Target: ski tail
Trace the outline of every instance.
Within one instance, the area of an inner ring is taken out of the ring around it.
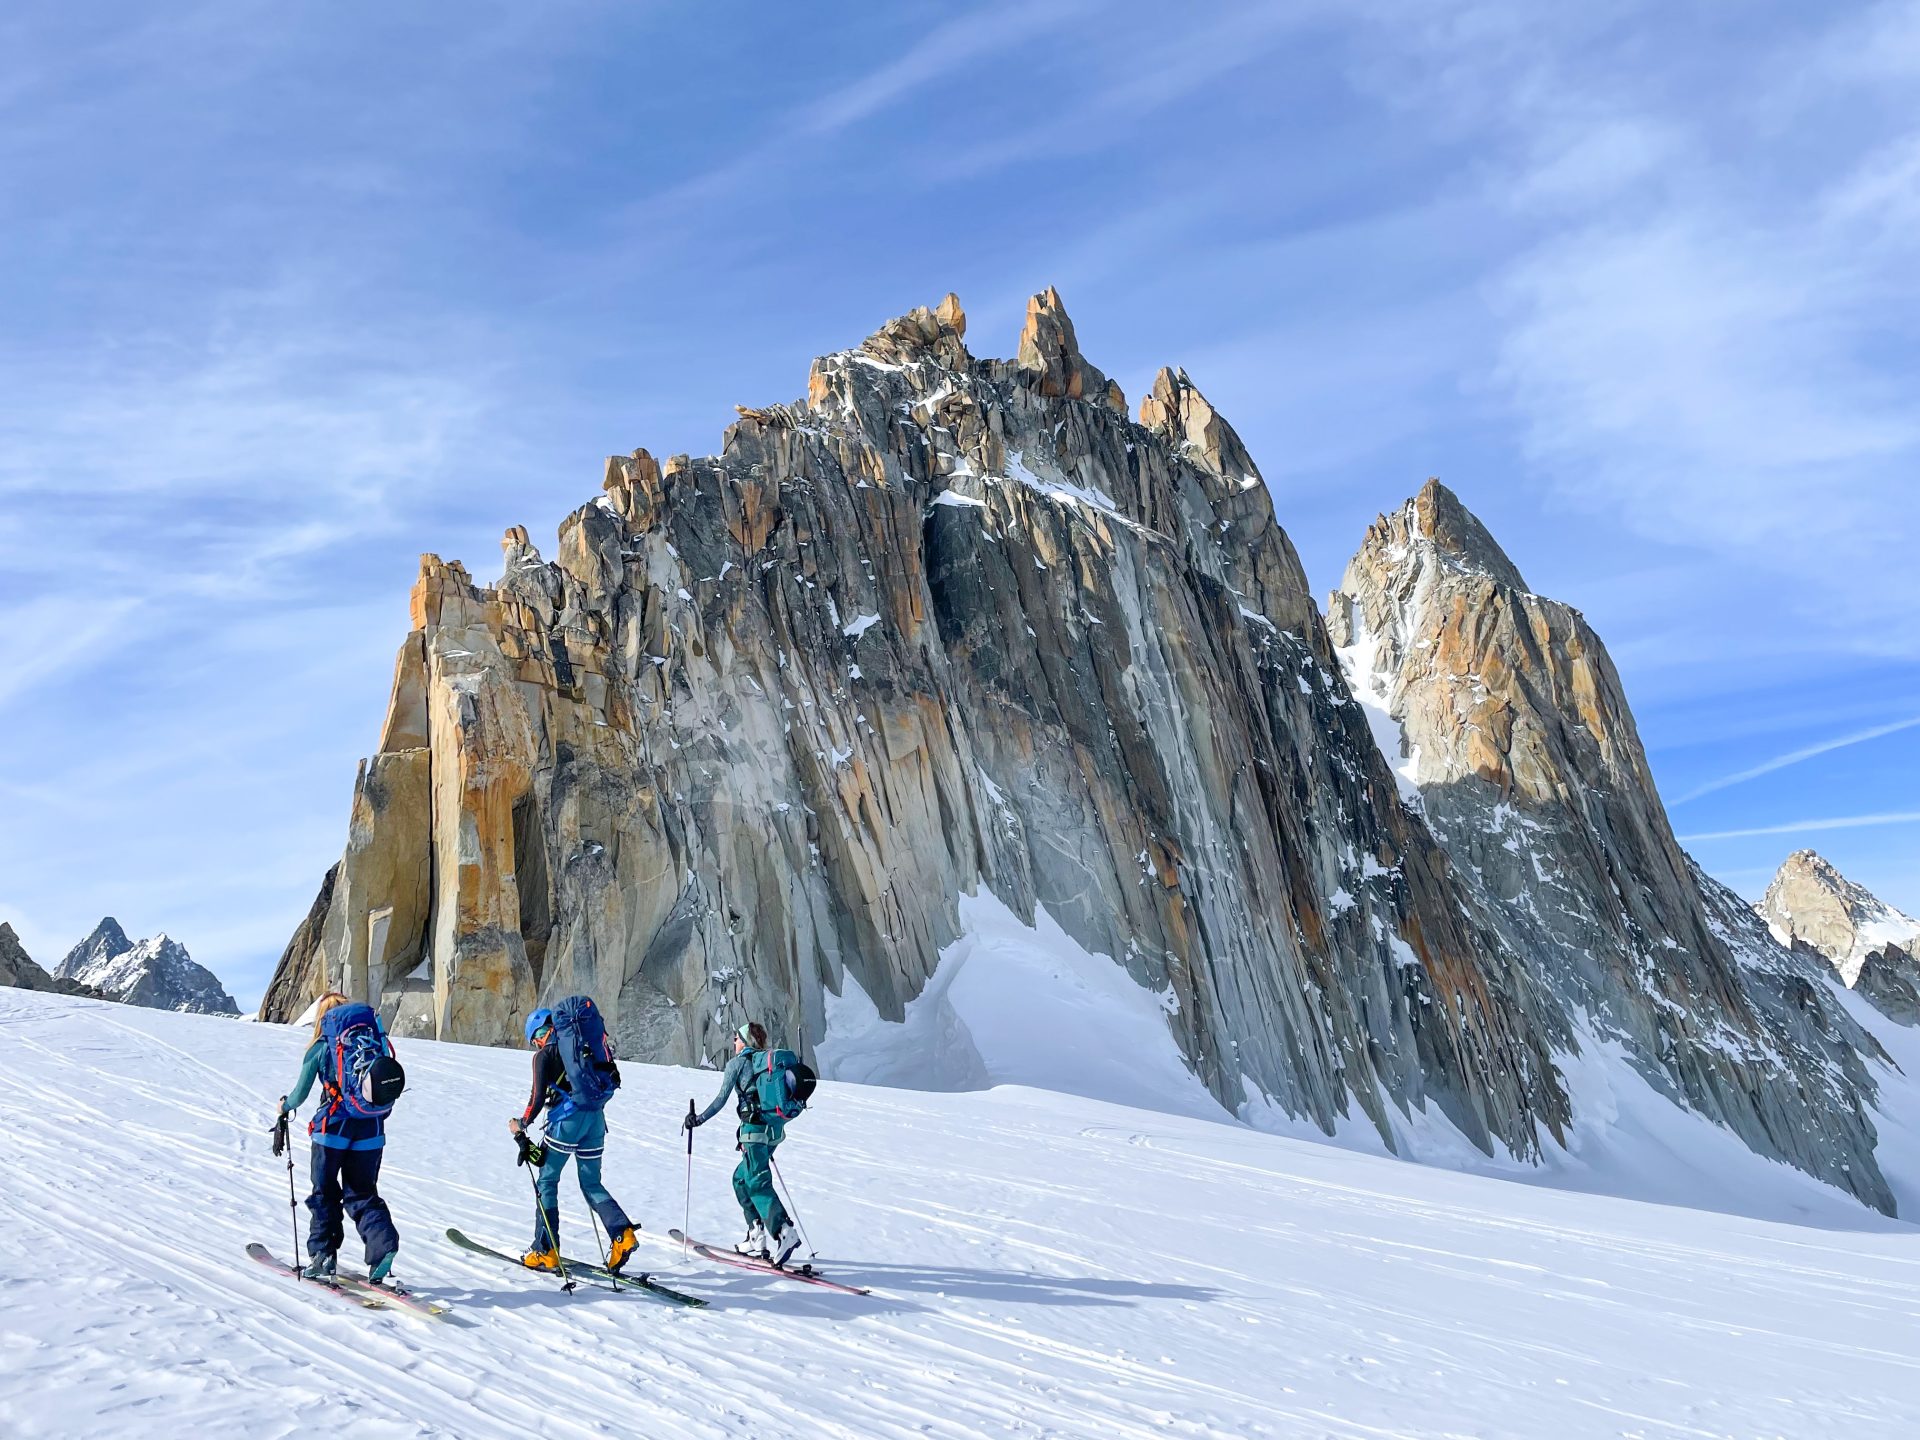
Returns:
[[[766,1261],[723,1250],[690,1238],[677,1229],[668,1232],[674,1243],[686,1246],[705,1259],[770,1276],[804,1282],[841,1293],[867,1296],[872,1293],[869,1289],[832,1280],[814,1270],[811,1265],[781,1267]]]
[[[706,1308],[706,1300],[662,1284],[645,1273],[613,1272],[596,1263],[562,1256],[570,1272],[595,1279],[605,1285],[624,1285],[635,1290],[644,1292],[664,1302],[692,1308]],[[448,1227],[446,1237],[455,1245],[472,1253],[483,1254],[520,1268],[525,1268],[517,1257],[471,1239],[456,1228]]]
[[[254,1242],[245,1246],[248,1256],[269,1269],[284,1276],[298,1280],[305,1286],[314,1291],[327,1294],[346,1303],[373,1310],[387,1309],[385,1299],[360,1293],[333,1282],[304,1279],[300,1267],[281,1260],[261,1244]]]

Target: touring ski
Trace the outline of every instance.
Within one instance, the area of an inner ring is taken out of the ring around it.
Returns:
[[[376,1282],[365,1276],[350,1272],[336,1274],[336,1280],[342,1287],[355,1293],[390,1301],[412,1312],[436,1318],[450,1313],[451,1307],[428,1299],[391,1280]]]
[[[699,1297],[690,1295],[657,1282],[648,1273],[613,1272],[596,1263],[562,1257],[570,1272],[608,1283],[624,1285],[643,1292],[663,1301],[688,1307],[703,1308],[709,1302]],[[447,1239],[461,1248],[498,1259],[530,1274],[546,1274],[523,1265],[518,1257],[474,1241],[454,1227],[446,1230]]]
[[[713,1247],[702,1242],[690,1240],[675,1228],[668,1232],[674,1243],[686,1245],[703,1258],[776,1277],[801,1281],[843,1293],[859,1295],[871,1295],[871,1290],[834,1281],[818,1273],[810,1264],[777,1266],[768,1261]]]
[[[319,1280],[308,1280],[301,1276],[300,1268],[289,1264],[273,1255],[264,1245],[255,1242],[246,1245],[246,1253],[257,1262],[282,1275],[300,1279],[303,1284],[317,1291],[326,1293],[347,1303],[368,1309],[381,1310],[387,1308],[385,1299],[365,1294],[336,1283]]]

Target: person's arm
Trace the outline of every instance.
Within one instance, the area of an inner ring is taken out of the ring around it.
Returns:
[[[544,1107],[553,1082],[550,1071],[558,1062],[558,1056],[551,1046],[544,1045],[534,1052],[532,1059],[532,1089],[522,1114],[509,1126],[517,1131],[531,1125]]]
[[[318,1071],[325,1054],[324,1042],[316,1041],[310,1047],[305,1056],[294,1088],[281,1101],[282,1110],[289,1113],[295,1111],[307,1098],[316,1080]]]
[[[722,1084],[717,1095],[704,1111],[695,1116],[693,1121],[695,1125],[702,1124],[718,1113],[736,1089],[748,1063],[746,1054],[732,1057],[723,1073]]]

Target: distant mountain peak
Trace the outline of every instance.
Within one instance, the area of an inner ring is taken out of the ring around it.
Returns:
[[[216,977],[192,959],[185,947],[164,933],[133,943],[113,917],[106,917],[64,958],[57,972],[60,978],[93,988],[110,999],[151,1008],[218,1014],[238,1014],[236,1004]]]
[[[83,972],[126,953],[135,947],[115,917],[107,916],[100,921],[87,936],[71,949],[56,968],[55,974],[64,979],[80,979]]]
[[[1804,943],[1835,965],[1847,985],[1856,986],[1867,957],[1889,945],[1912,951],[1920,942],[1920,922],[1906,916],[1842,874],[1835,866],[1810,848],[1791,853],[1777,871],[1758,908],[1776,938],[1783,944]]]
[[[1448,560],[1520,592],[1530,591],[1521,573],[1480,519],[1438,477],[1430,477],[1406,508],[1415,534],[1431,542]]]

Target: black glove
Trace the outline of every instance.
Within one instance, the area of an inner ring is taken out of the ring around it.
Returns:
[[[531,1165],[537,1168],[543,1164],[545,1155],[544,1146],[535,1144],[528,1139],[522,1130],[515,1135],[518,1151],[517,1165]]]
[[[277,1158],[285,1153],[289,1143],[289,1117],[284,1107],[278,1115],[272,1130],[272,1155]]]
[[[690,1131],[698,1127],[701,1122],[691,1111],[682,1121],[682,1129]]]

